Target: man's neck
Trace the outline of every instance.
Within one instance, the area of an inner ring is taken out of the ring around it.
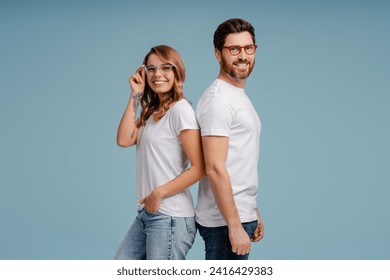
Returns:
[[[247,79],[237,79],[232,77],[226,73],[222,72],[219,73],[218,79],[222,80],[236,87],[244,89],[245,88],[246,80]]]

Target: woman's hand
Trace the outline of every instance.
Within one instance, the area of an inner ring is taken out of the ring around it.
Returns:
[[[132,75],[129,79],[129,83],[132,90],[132,93],[136,94],[139,93],[143,93],[145,88],[145,78],[144,65],[143,65],[137,69],[134,75]]]
[[[154,191],[153,191],[147,196],[140,200],[140,203],[145,205],[144,206],[145,210],[150,213],[155,213],[159,210],[161,202],[163,197],[162,196],[158,191],[156,188]]]

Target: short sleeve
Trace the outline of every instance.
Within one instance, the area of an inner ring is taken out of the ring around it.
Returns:
[[[188,101],[184,99],[183,99],[179,101],[170,109],[172,110],[171,114],[170,125],[177,135],[179,135],[181,131],[188,129],[199,129],[194,110],[193,109]]]
[[[234,115],[232,107],[227,100],[220,96],[214,95],[209,95],[201,101],[198,105],[196,114],[197,118],[201,131],[201,136],[224,136],[229,137]]]

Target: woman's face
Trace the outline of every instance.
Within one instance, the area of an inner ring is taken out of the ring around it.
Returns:
[[[146,73],[147,81],[150,87],[159,97],[160,101],[161,101],[169,97],[168,93],[170,92],[172,88],[174,83],[175,75],[173,69],[172,64],[166,62],[161,60],[156,54],[151,54],[148,58],[146,67],[147,71]]]

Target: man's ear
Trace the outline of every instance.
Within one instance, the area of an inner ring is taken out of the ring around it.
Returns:
[[[218,62],[221,63],[221,53],[216,47],[215,49],[215,56]]]

